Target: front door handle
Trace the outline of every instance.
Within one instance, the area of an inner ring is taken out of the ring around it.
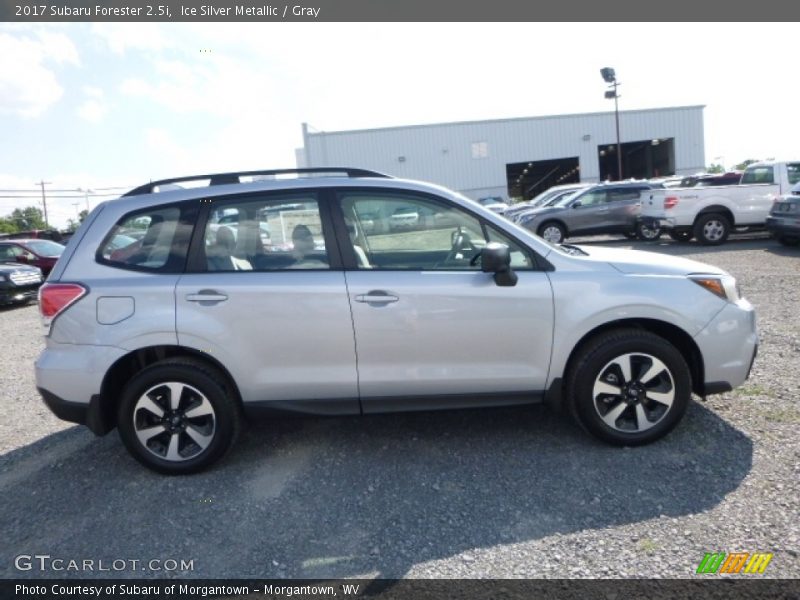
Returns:
[[[228,300],[228,296],[215,290],[204,289],[196,293],[186,295],[186,300],[190,302],[211,303],[216,303]]]
[[[399,301],[399,297],[387,293],[383,291],[371,291],[366,294],[362,294],[355,296],[355,301],[366,303],[390,303]]]

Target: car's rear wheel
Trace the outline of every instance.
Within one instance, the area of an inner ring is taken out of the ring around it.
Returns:
[[[636,227],[636,234],[640,240],[649,241],[654,241],[659,239],[662,233],[661,227],[657,225],[651,226],[643,222],[639,222]]]
[[[611,444],[633,446],[652,442],[664,436],[675,427],[685,413],[691,394],[691,376],[688,366],[679,351],[665,339],[645,331],[633,329],[624,329],[601,334],[583,347],[573,362],[567,380],[567,398],[579,423],[595,436]]]
[[[699,216],[695,222],[694,229],[694,236],[702,245],[719,245],[725,242],[730,234],[731,224],[728,218],[721,214],[715,213],[707,213]]]
[[[125,387],[118,411],[118,427],[121,438],[128,450],[139,462],[156,471],[167,474],[186,474],[203,470],[220,458],[234,443],[241,425],[240,407],[221,374],[201,363],[176,359],[156,363],[134,376]]]
[[[563,226],[555,222],[548,222],[541,225],[537,231],[538,235],[547,241],[555,244],[559,244],[563,242],[566,236],[566,232]]]
[[[682,230],[670,230],[668,234],[670,238],[675,241],[682,242],[687,242],[694,238],[692,231]]]

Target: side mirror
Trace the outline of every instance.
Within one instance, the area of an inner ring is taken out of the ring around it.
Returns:
[[[572,204],[571,208],[573,208],[573,209],[581,207],[582,205],[581,201],[577,201]]]
[[[497,285],[507,287],[515,286],[518,280],[518,275],[510,268],[511,257],[509,249],[506,245],[495,242],[490,242],[482,249],[480,254],[481,260],[481,268],[483,272],[494,273],[494,280]]]

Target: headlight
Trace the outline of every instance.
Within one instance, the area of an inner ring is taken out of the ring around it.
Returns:
[[[735,278],[729,275],[717,276],[691,275],[690,279],[707,290],[723,299],[735,304],[740,298],[739,288]]]

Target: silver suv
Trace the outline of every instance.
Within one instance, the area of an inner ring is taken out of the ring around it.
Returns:
[[[233,445],[244,417],[267,411],[337,415],[546,402],[567,407],[585,429],[611,444],[630,446],[651,442],[667,434],[682,418],[692,393],[702,396],[731,390],[746,380],[758,345],[753,307],[739,295],[734,278],[717,268],[685,259],[635,251],[553,245],[462,196],[440,187],[355,169],[302,169],[209,175],[150,183],[95,208],[70,242],[40,293],[40,308],[46,328],[46,348],[36,362],[37,388],[58,417],[86,425],[99,436],[116,427],[129,452],[144,465],[165,473],[196,472],[217,460]],[[390,225],[399,213],[421,215],[414,228],[398,230]],[[236,235],[222,224],[236,214]]]

